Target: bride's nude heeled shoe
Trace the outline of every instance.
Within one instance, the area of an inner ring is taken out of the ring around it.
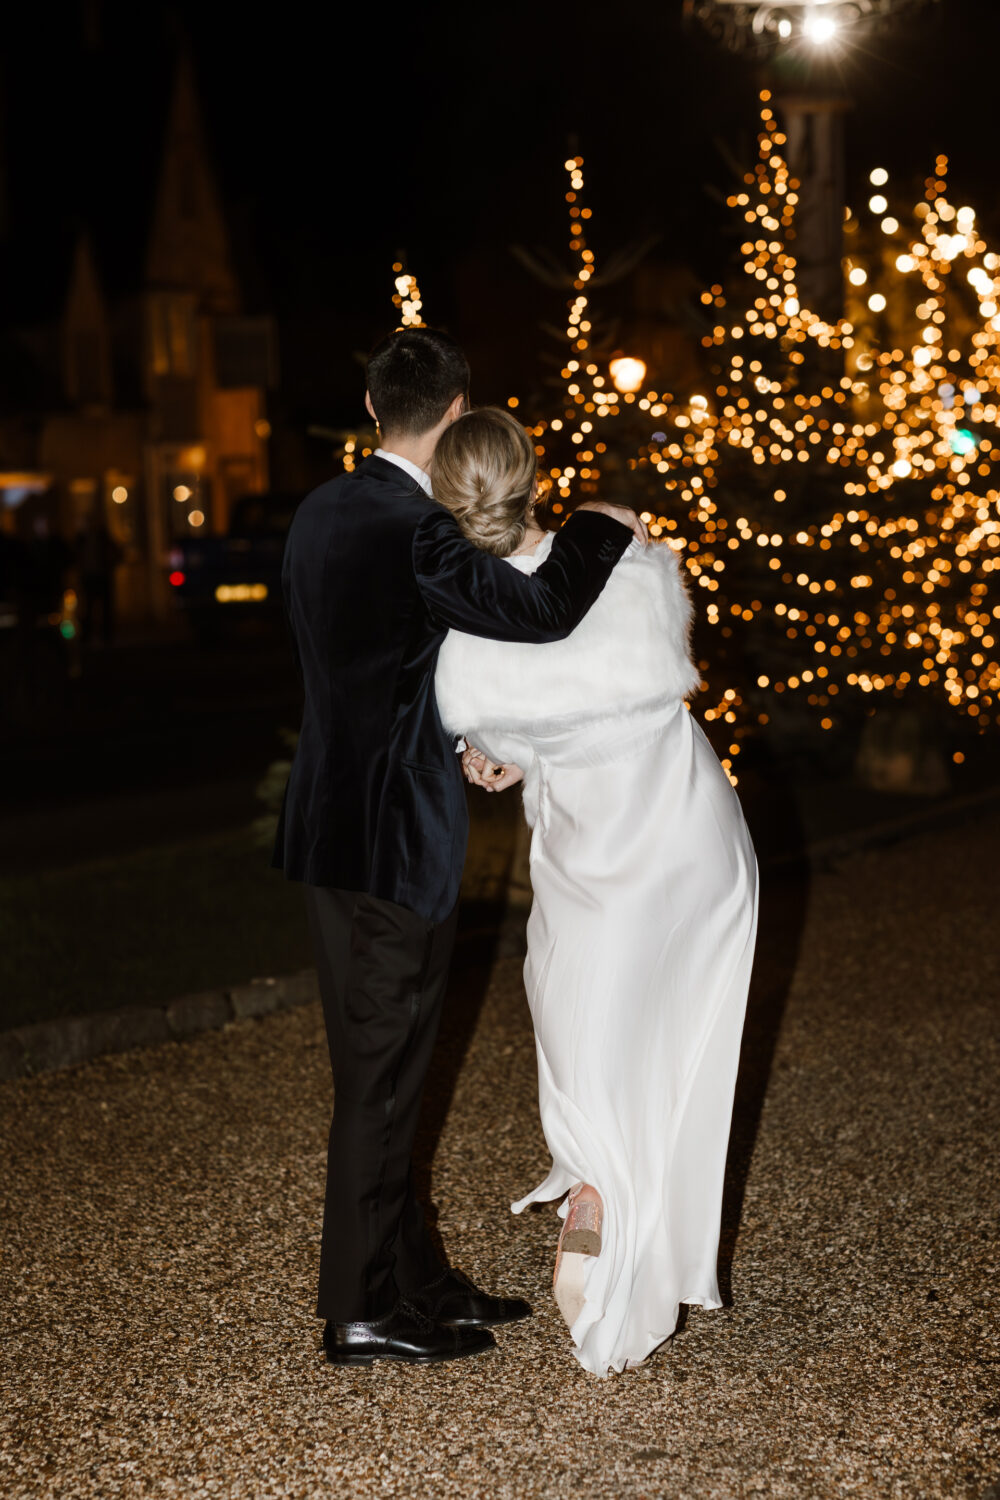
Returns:
[[[553,1281],[553,1294],[560,1312],[568,1326],[572,1327],[582,1311],[584,1304],[584,1275],[587,1256],[600,1255],[602,1240],[603,1206],[595,1190],[593,1199],[578,1201],[585,1184],[570,1192],[570,1205],[559,1239]]]

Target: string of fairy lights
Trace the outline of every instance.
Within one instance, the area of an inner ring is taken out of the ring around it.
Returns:
[[[396,332],[404,328],[425,326],[422,316],[423,300],[416,276],[405,269],[402,260],[396,260],[392,265],[394,288],[392,303],[400,319]],[[344,438],[339,455],[345,472],[353,472],[361,459],[369,456],[373,450],[370,446],[366,446],[358,433],[352,431]]]
[[[714,386],[683,401],[642,386],[646,368],[633,359],[628,389],[610,389],[588,354],[591,325],[585,287],[595,266],[582,232],[582,159],[568,161],[571,249],[578,257],[567,329],[566,396],[561,417],[531,426],[541,463],[563,426],[590,459],[616,445],[611,420],[605,442],[595,435],[606,419],[646,420],[650,431],[628,463],[638,477],[661,485],[665,503],[643,512],[652,534],[674,546],[694,586],[705,593],[704,618],[725,636],[766,623],[782,665],[719,690],[703,715],[733,729],[724,764],[731,777],[741,738],[794,697],[829,730],[842,714],[845,696],[936,688],[981,725],[998,716],[996,568],[1000,565],[1000,498],[992,480],[1000,395],[1000,260],[979,236],[974,210],[949,203],[942,157],[908,233],[889,209],[887,171],[871,172],[870,227],[847,219],[847,315],[833,325],[800,304],[793,240],[799,188],[781,151],[786,141],[763,91],[758,163],[728,203],[743,216],[742,284],[734,300],[717,284],[701,295],[716,322],[703,341],[716,366]],[[595,469],[555,463],[547,469],[563,509],[594,487]],[[753,479],[742,505],[733,501],[747,472]],[[963,310],[970,288],[978,304],[976,317]],[[950,295],[960,275],[963,297]]]
[[[671,396],[643,388],[647,368],[643,361],[620,353],[607,361],[607,375],[594,353],[594,324],[587,292],[597,269],[595,255],[587,243],[586,224],[593,212],[581,202],[584,185],[583,158],[577,155],[564,163],[569,180],[565,196],[569,215],[569,249],[572,256],[572,295],[569,300],[565,335],[569,351],[559,375],[563,384],[558,415],[539,419],[525,429],[534,438],[542,478],[549,487],[549,506],[556,515],[564,514],[575,502],[598,492],[602,464],[610,444],[598,431],[603,426],[614,450],[623,446],[614,433],[624,419],[630,428],[649,419],[661,426],[671,410]],[[644,512],[652,536],[662,538],[678,551],[694,577],[701,576],[704,564],[692,539],[680,529],[678,518]],[[670,476],[677,458],[684,464],[687,455],[678,443],[670,454],[647,444],[626,461],[631,469],[654,467],[659,474]],[[703,716],[736,727],[743,700],[737,688],[727,686]],[[674,422],[695,431],[708,414],[705,398],[693,396],[690,411],[675,413]],[[680,493],[687,505],[696,505],[687,518],[694,520],[704,493],[706,475],[696,474]],[[723,765],[733,781],[732,759],[740,749],[735,738]],[[663,480],[667,491],[677,486],[673,478]],[[570,461],[559,452],[569,443]],[[508,403],[514,409],[521,403],[513,396]],[[665,431],[653,436],[666,444]],[[746,732],[742,726],[734,728],[734,735]]]
[[[525,428],[535,440],[536,452],[550,498],[550,507],[556,516],[564,513],[572,496],[584,499],[597,493],[601,461],[608,445],[598,438],[595,424],[620,414],[622,397],[610,367],[607,376],[594,356],[594,331],[587,288],[597,271],[595,255],[587,243],[586,228],[593,211],[581,202],[584,184],[582,157],[577,155],[564,162],[569,184],[565,194],[569,220],[569,250],[572,257],[572,294],[568,306],[565,336],[568,348],[560,374],[563,387],[559,410],[553,417],[541,417]],[[568,455],[555,462],[554,448],[568,448]],[[509,397],[508,406],[518,408],[519,397]],[[634,394],[623,398],[632,402]]]
[[[979,236],[973,210],[948,201],[943,157],[913,214],[919,232],[908,236],[880,190],[867,205],[879,224],[867,235],[849,218],[847,286],[854,293],[868,288],[862,309],[852,297],[847,316],[832,326],[799,305],[795,261],[786,246],[798,195],[780,148],[786,143],[763,92],[758,164],[729,202],[752,228],[742,246],[744,274],[760,287],[741,318],[722,319],[728,303],[718,285],[702,296],[721,316],[704,343],[728,355],[711,397],[696,394],[669,412],[674,441],[642,454],[642,461],[668,465],[663,489],[687,505],[687,521],[701,528],[678,539],[691,577],[712,594],[727,577],[728,615],[747,620],[769,606],[795,644],[795,670],[756,679],[756,718],[767,722],[766,696],[803,692],[825,730],[836,723],[835,699],[846,690],[900,693],[910,686],[943,688],[948,702],[982,723],[999,717],[995,570],[1000,566],[1000,494],[992,486],[1000,380],[997,258]],[[802,527],[787,504],[787,483],[773,487],[773,505],[738,518],[726,536],[711,499],[733,450],[786,476],[800,464],[847,470],[840,504]],[[740,598],[740,552],[747,547],[763,549],[786,598]],[[796,376],[810,361],[808,344],[843,352],[845,375],[811,390]],[[953,283],[960,276],[978,299],[978,318],[964,317]],[[848,579],[827,564],[847,543],[857,559]],[[709,597],[707,620],[720,625],[727,616]],[[885,169],[875,169],[870,183],[879,190],[889,183]],[[655,517],[653,529],[678,527],[676,518]],[[770,343],[777,358],[752,358]],[[720,708],[729,723],[737,705]]]
[[[554,514],[564,516],[624,465],[648,499],[644,517],[653,536],[673,547],[703,603],[702,618],[725,642],[768,638],[765,669],[724,682],[726,652],[700,664],[712,689],[702,716],[731,731],[722,761],[732,781],[741,739],[794,702],[827,731],[842,719],[849,699],[934,691],[980,727],[1000,721],[999,603],[1000,499],[994,472],[1000,451],[1000,257],[986,246],[972,208],[951,203],[942,156],[913,211],[891,208],[889,174],[875,168],[866,210],[845,217],[845,316],[832,324],[801,304],[793,246],[799,187],[782,152],[786,144],[766,89],[760,96],[759,160],[727,202],[743,218],[742,275],[734,288],[712,285],[700,299],[712,322],[703,342],[713,371],[711,383],[681,399],[647,386],[644,361],[603,349],[590,298],[598,264],[588,241],[582,156],[565,161],[571,277],[556,411],[527,422]],[[394,303],[405,327],[422,324],[422,301],[416,280],[396,262]],[[344,466],[355,467],[359,438],[345,443]]]
[[[416,276],[405,270],[402,261],[397,260],[392,267],[395,289],[392,301],[400,316],[400,328],[418,327],[425,326],[421,313],[423,305],[422,298]]]
[[[956,207],[947,196],[947,159],[941,155],[913,214],[919,233],[906,236],[881,190],[870,197],[867,210],[881,222],[866,233],[853,215],[848,222],[848,239],[858,242],[847,274],[860,322],[867,312],[870,323],[854,364],[852,393],[870,421],[851,435],[867,465],[867,485],[854,484],[853,494],[901,491],[918,479],[930,485],[929,504],[918,514],[881,517],[876,533],[901,568],[902,583],[918,591],[918,604],[883,599],[877,627],[887,640],[903,631],[908,646],[921,655],[918,686],[941,685],[951,703],[974,718],[995,719],[1000,676],[994,652],[1000,608],[984,606],[998,593],[991,575],[1000,567],[1000,495],[992,482],[1000,390],[1000,276],[1000,257],[982,240],[972,207]],[[876,289],[861,301],[873,267],[883,270],[892,265],[886,292]],[[870,175],[873,187],[885,189],[889,174],[879,168]],[[868,690],[894,686],[890,675],[884,673]],[[859,514],[867,529],[873,517]]]

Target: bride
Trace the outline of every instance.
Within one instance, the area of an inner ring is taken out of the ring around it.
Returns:
[[[444,728],[467,739],[466,775],[494,790],[523,777],[533,893],[524,981],[536,1035],[541,1122],[553,1165],[544,1180],[512,1206],[516,1214],[535,1201],[565,1199],[553,1290],[582,1366],[599,1377],[641,1362],[674,1331],[681,1302],[718,1308],[717,1260],[722,1187],[741,1034],[756,931],[756,862],[737,797],[685,701],[699,683],[687,650],[691,610],[671,547],[633,542],[590,612],[568,640],[546,645],[505,644],[450,631],[440,654],[435,686]],[[521,425],[505,412],[487,407],[462,416],[440,437],[431,474],[434,497],[452,512],[466,538],[527,573],[541,565],[553,540],[533,519],[537,459]]]

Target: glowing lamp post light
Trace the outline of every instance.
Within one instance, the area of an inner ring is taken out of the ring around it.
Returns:
[[[746,53],[767,64],[781,90],[779,105],[784,127],[784,154],[796,179],[800,201],[797,219],[800,299],[831,323],[843,314],[843,286],[841,269],[844,184],[843,110],[847,109],[851,59],[872,46],[876,37],[938,0],[684,0],[684,16],[689,26],[698,26],[730,51]]]
[[[822,46],[834,40],[838,31],[838,20],[835,14],[827,14],[817,8],[807,11],[802,20],[802,31],[806,39],[816,45]],[[791,36],[791,26],[785,34]]]
[[[615,388],[622,393],[635,393],[641,388],[647,374],[647,365],[640,359],[627,356],[618,356],[610,361],[609,372]]]
[[[685,0],[684,11],[687,20],[701,23],[715,38],[733,51],[773,51],[805,42],[808,47],[823,49],[858,40],[863,32],[895,20],[905,11],[914,11],[937,0]]]

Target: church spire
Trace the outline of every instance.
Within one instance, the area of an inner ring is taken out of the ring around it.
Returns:
[[[229,243],[216,182],[209,163],[192,65],[185,51],[180,57],[169,114],[147,258],[147,280],[152,290],[178,289],[197,294],[205,311],[234,312],[239,300],[231,261]]]

